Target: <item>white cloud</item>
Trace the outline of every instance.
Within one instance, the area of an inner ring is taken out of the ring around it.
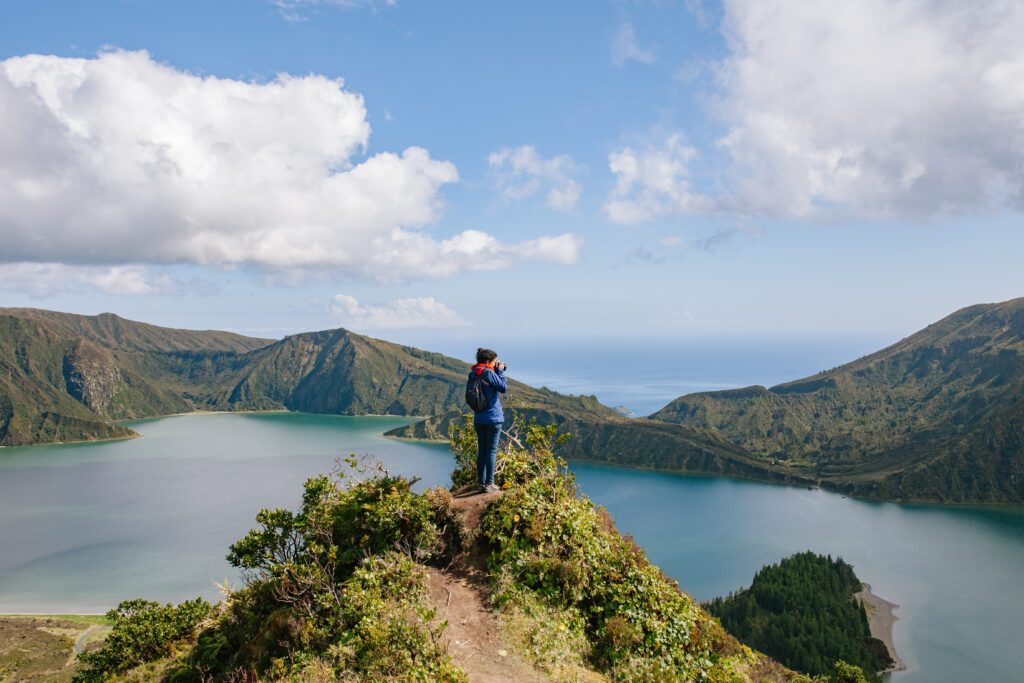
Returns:
[[[77,266],[58,263],[0,263],[0,288],[8,291],[28,293],[37,297],[44,297],[60,292],[87,287],[109,294],[120,295],[159,295],[177,293],[187,289],[207,294],[213,287],[209,283],[198,281],[185,283],[175,279],[166,273],[153,273],[146,267],[135,265],[101,266]]]
[[[154,62],[147,53],[116,51],[89,60],[32,55],[0,61],[0,241],[0,262],[89,265],[192,263],[215,267],[250,265],[281,274],[309,271],[390,281],[500,266],[497,260],[482,266],[465,258],[482,239],[505,266],[529,258],[574,263],[580,239],[570,234],[506,245],[474,229],[446,239],[435,239],[423,229],[439,219],[442,211],[441,186],[459,180],[453,163],[432,159],[426,150],[413,146],[400,153],[382,152],[361,160],[371,133],[362,96],[343,90],[343,82],[316,75],[298,77],[283,75],[263,83],[197,76]],[[537,243],[554,239],[563,249],[538,251]]]
[[[277,7],[280,14],[288,22],[303,22],[309,20],[309,16],[302,11],[313,9],[322,6],[331,6],[349,9],[368,9],[375,12],[382,6],[391,7],[397,4],[396,0],[269,0],[270,4]]]
[[[732,196],[722,200],[741,212],[790,216],[924,216],[977,210],[1008,204],[1024,210],[1024,4],[1002,0],[980,0],[965,3],[936,0],[864,0],[850,3],[726,0],[724,27],[732,55],[720,65],[719,78],[723,91],[716,111],[731,128],[720,143],[734,167]]]
[[[632,24],[628,23],[622,25],[612,42],[611,49],[611,58],[614,65],[620,68],[629,60],[634,60],[646,64],[653,64],[655,60],[654,49],[641,49],[636,40],[635,32]]]
[[[714,210],[714,200],[693,190],[689,178],[689,163],[698,155],[694,147],[688,145],[680,134],[674,134],[639,151],[631,147],[626,147],[609,154],[609,168],[616,176],[617,182],[605,205],[606,214],[612,222],[632,224],[674,214],[710,212]]]
[[[565,234],[555,237],[542,237],[510,245],[501,242],[489,234],[476,230],[467,230],[449,239],[438,242],[416,232],[396,230],[379,241],[377,260],[382,270],[378,280],[384,283],[393,283],[401,280],[388,277],[388,273],[414,272],[431,277],[445,277],[466,271],[483,271],[505,269],[523,260],[532,260],[563,265],[574,265],[578,262],[583,239],[577,235]]]
[[[489,155],[488,162],[496,184],[506,198],[515,200],[525,198],[547,189],[546,199],[548,206],[558,210],[567,211],[574,208],[583,190],[571,175],[579,169],[567,154],[547,159],[540,157],[532,145],[525,145],[514,149],[504,148]]]
[[[431,297],[421,298],[401,298],[383,306],[361,305],[355,297],[338,293],[333,299],[331,306],[332,314],[343,327],[360,330],[374,330],[408,328],[442,328],[466,326],[470,324],[447,306]]]

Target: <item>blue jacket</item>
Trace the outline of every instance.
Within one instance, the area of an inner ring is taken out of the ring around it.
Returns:
[[[488,407],[483,411],[474,414],[474,424],[502,424],[504,420],[503,410],[499,394],[507,392],[507,382],[503,371],[500,367],[495,371],[485,365],[478,364],[473,367],[471,372],[481,375],[486,383],[484,390],[488,398]]]

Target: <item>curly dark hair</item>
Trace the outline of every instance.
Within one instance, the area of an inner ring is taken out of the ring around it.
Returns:
[[[497,358],[497,353],[493,350],[482,348],[478,348],[476,355],[477,363],[488,363]]]

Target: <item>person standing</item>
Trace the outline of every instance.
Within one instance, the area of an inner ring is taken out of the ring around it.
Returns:
[[[507,392],[507,383],[504,373],[506,366],[497,360],[497,353],[491,349],[478,348],[476,356],[477,362],[470,371],[483,379],[487,403],[485,410],[475,412],[474,425],[478,438],[477,469],[477,482],[482,492],[497,491],[501,489],[494,482],[495,461],[504,417],[499,394]]]

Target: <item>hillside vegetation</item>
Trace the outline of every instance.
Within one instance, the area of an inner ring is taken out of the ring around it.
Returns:
[[[968,307],[882,351],[808,378],[768,388],[758,387],[683,395],[647,419],[629,419],[590,396],[570,396],[512,381],[505,402],[543,424],[560,424],[576,436],[558,451],[566,458],[665,470],[717,474],[771,482],[825,487],[868,498],[921,502],[1024,504],[1024,298],[1008,302]],[[275,342],[220,332],[164,329],[107,315],[90,317],[27,309],[0,309],[0,446],[129,436],[131,431],[110,421],[198,410],[288,410],[347,415],[382,414],[424,417],[421,421],[387,432],[390,437],[443,441],[450,425],[460,423],[467,364],[446,356],[359,335],[343,329],[297,334]]]
[[[998,304],[970,306],[883,350],[818,375],[766,389],[762,387],[685,395],[652,415],[652,419],[708,430],[721,436],[777,470],[866,497],[921,501],[1024,503],[1024,298]]]
[[[248,337],[230,332],[208,330],[202,331],[166,328],[125,319],[111,313],[89,316],[29,308],[0,308],[0,315],[39,321],[69,337],[82,337],[113,351],[163,351],[167,352],[188,350],[244,352],[268,345],[275,340]]]
[[[476,679],[451,657],[445,616],[453,606],[430,592],[428,575],[444,575],[455,562],[476,563],[481,573],[479,609],[492,614],[500,632],[493,641],[503,648],[486,656],[523,663],[514,680],[595,681],[811,681],[738,642],[672,581],[647,561],[643,551],[616,531],[609,516],[580,495],[564,463],[553,454],[555,428],[530,425],[519,434],[524,445],[502,451],[497,478],[504,492],[483,499],[476,520],[458,510],[475,494],[436,488],[417,495],[408,481],[377,467],[347,468],[306,481],[301,510],[264,510],[257,516],[258,528],[230,547],[229,561],[247,571],[247,583],[214,606],[197,599],[175,606],[130,599],[108,614],[114,627],[103,649],[83,656],[76,680],[82,683],[105,681],[450,681],[495,680],[492,669]],[[465,464],[475,460],[472,426],[453,429],[452,448],[459,466],[452,479],[457,482],[470,476]],[[863,681],[860,670],[844,665],[827,681]]]
[[[0,445],[21,445],[130,436],[132,431],[109,422],[197,410],[286,410],[345,415],[377,414],[423,416],[451,413],[462,406],[467,364],[446,356],[359,335],[343,329],[297,334],[275,342],[222,332],[167,329],[123,319],[111,314],[84,316],[31,309],[0,309]],[[509,396],[544,411],[550,417],[600,421],[625,419],[593,398],[568,396],[511,381]],[[441,434],[426,434],[427,438],[441,438]]]
[[[103,368],[103,356],[90,354],[91,350],[74,340],[63,336],[48,327],[31,320],[0,316],[0,445],[19,445],[31,443],[69,441],[88,439],[121,438],[133,434],[130,430],[106,422],[105,418],[86,404],[96,396],[90,386],[106,385],[112,392],[129,386],[118,368]]]

